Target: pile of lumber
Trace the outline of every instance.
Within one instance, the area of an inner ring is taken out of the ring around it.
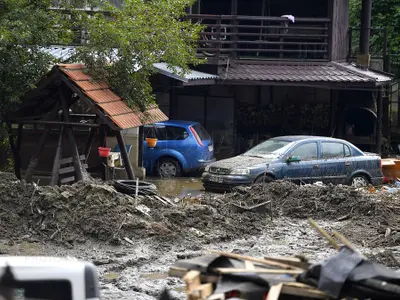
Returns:
[[[187,300],[199,300],[252,299],[259,300],[296,299],[367,299],[400,299],[400,276],[394,271],[370,262],[344,237],[339,233],[334,231],[332,236],[310,219],[310,224],[335,248],[340,252],[320,265],[311,265],[306,258],[301,256],[291,257],[272,257],[256,258],[227,252],[213,251],[210,254],[195,258],[178,261],[175,265],[170,268],[169,276],[182,278],[186,285]],[[363,279],[354,281],[360,273],[370,273],[367,277],[362,274]]]
[[[293,296],[298,297],[302,299],[329,299],[328,295],[321,291],[311,286],[294,281],[296,276],[302,273],[309,267],[309,263],[303,258],[293,257],[268,257],[261,259],[230,253],[211,251],[214,255],[222,257],[231,258],[243,263],[244,268],[225,268],[221,267],[203,272],[200,270],[192,270],[177,266],[170,268],[170,276],[182,278],[186,285],[187,300],[222,300],[226,299],[226,293],[215,293],[216,284],[220,281],[221,277],[228,277],[232,275],[242,276],[246,277],[246,274],[273,275],[286,275],[285,282],[280,282],[265,289],[266,300],[283,299],[282,295],[292,296],[290,299],[294,299]],[[237,299],[245,299],[242,295],[236,294]]]

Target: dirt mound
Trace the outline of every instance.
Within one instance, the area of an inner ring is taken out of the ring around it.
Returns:
[[[243,215],[221,214],[212,206],[200,205],[201,201],[183,206],[179,204],[169,205],[156,197],[148,197],[137,199],[118,192],[111,186],[101,183],[91,182],[59,187],[39,186],[18,181],[15,177],[5,174],[0,177],[0,188],[2,192],[0,198],[0,229],[2,233],[0,238],[53,240],[57,242],[70,243],[83,242],[88,239],[92,239],[117,243],[125,238],[134,239],[154,236],[168,239],[175,238],[198,239],[205,241],[231,239],[246,234],[255,234],[260,232],[257,222],[265,218],[256,214]]]
[[[283,216],[298,218],[304,218],[309,217],[333,220],[358,217],[373,217],[384,222],[388,222],[393,221],[400,212],[400,200],[395,195],[382,192],[372,193],[365,189],[356,189],[350,186],[336,185],[305,185],[299,186],[287,181],[278,181],[267,184],[235,189],[234,192],[226,195],[224,200],[230,203],[234,203],[241,206],[250,207],[271,200],[274,217]]]

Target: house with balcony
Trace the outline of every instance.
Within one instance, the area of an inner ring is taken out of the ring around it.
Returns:
[[[213,136],[217,155],[221,157],[231,156],[244,151],[253,145],[272,136],[292,134],[306,134],[332,136],[347,139],[365,150],[381,152],[382,135],[389,123],[389,108],[388,91],[393,79],[390,74],[371,69],[365,45],[369,38],[365,31],[370,26],[365,26],[363,46],[356,62],[349,59],[349,0],[329,0],[325,1],[311,0],[298,1],[288,0],[198,0],[189,10],[185,17],[204,26],[197,48],[198,56],[207,59],[206,63],[198,66],[184,76],[177,76],[167,64],[157,64],[158,75],[153,78],[153,85],[159,107],[171,119],[185,119],[201,122]]]

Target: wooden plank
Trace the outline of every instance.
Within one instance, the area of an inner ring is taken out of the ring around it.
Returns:
[[[217,251],[212,250],[211,253],[231,258],[242,260],[246,260],[266,265],[278,267],[285,269],[300,269],[290,265],[264,259],[259,259],[247,256],[240,255],[232,253]]]
[[[285,283],[283,285],[281,293],[283,294],[297,296],[297,297],[301,297],[317,299],[330,299],[328,295],[321,291],[306,285],[299,283]]]
[[[221,274],[228,274],[243,273],[247,273],[268,274],[280,274],[297,275],[301,274],[305,271],[301,270],[297,270],[277,269],[261,269],[263,268],[255,269],[249,269],[229,268],[217,268],[216,271]]]
[[[72,163],[73,162],[73,158],[71,157],[67,158],[65,158],[60,160],[60,165]],[[85,155],[82,155],[78,158],[82,161],[84,161],[86,159]]]
[[[197,299],[206,300],[213,292],[213,287],[212,283],[206,283],[208,284],[203,284],[201,285],[193,291],[191,296],[192,296],[193,299]]]
[[[60,182],[62,183],[60,184],[66,184],[72,182],[76,181],[75,180],[75,176],[70,176],[72,177],[68,177],[63,179],[62,178]]]
[[[266,300],[278,300],[280,296],[282,289],[283,285],[282,283],[280,284],[271,286],[268,292],[268,294]]]
[[[191,270],[183,277],[183,281],[184,280],[186,284],[186,288],[188,296],[190,297],[190,294],[201,285],[200,276],[201,273],[199,271]]]
[[[287,264],[296,267],[304,269],[308,268],[309,264],[307,261],[304,261],[298,258],[290,257],[265,257],[265,259],[278,262]]]
[[[61,175],[74,172],[75,170],[76,169],[72,166],[73,167],[68,167],[62,168],[59,170],[59,174]],[[86,169],[88,168],[88,165],[86,164],[82,164],[82,167]]]

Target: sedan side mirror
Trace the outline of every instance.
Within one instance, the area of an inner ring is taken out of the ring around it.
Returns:
[[[288,157],[286,161],[288,164],[291,163],[297,162],[301,162],[301,158],[298,156],[291,156],[289,157]]]

